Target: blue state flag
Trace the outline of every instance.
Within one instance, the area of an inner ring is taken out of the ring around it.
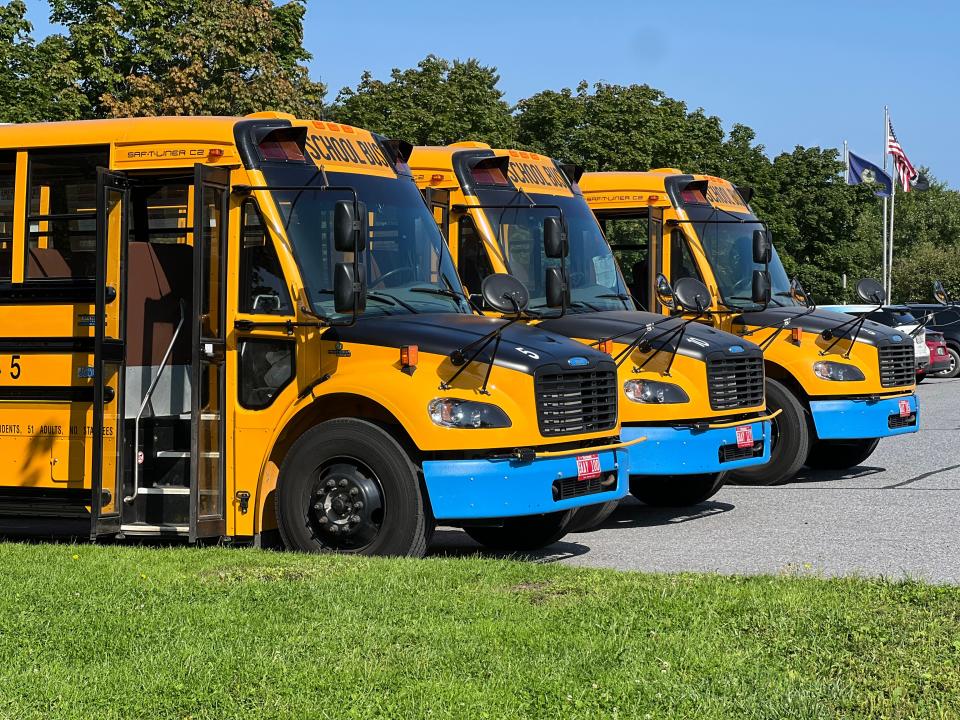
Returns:
[[[892,191],[892,181],[890,175],[876,165],[851,152],[848,152],[848,175],[847,180],[848,184],[865,184],[873,186],[875,195],[879,197],[889,197]]]

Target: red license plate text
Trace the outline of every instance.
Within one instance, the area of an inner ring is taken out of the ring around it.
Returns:
[[[591,454],[576,457],[578,476],[578,481],[584,481],[599,478],[601,474],[601,470],[599,454]]]
[[[753,447],[754,442],[752,426],[750,425],[736,427],[736,432],[737,448],[748,448]]]
[[[909,401],[905,399],[901,399],[899,402],[899,411],[900,417],[907,417],[911,415],[911,410]]]

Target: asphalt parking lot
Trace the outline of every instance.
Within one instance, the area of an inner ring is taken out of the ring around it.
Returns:
[[[791,483],[775,487],[726,486],[708,502],[682,511],[651,508],[628,496],[601,529],[571,535],[532,558],[537,561],[654,572],[706,571],[731,574],[790,573],[829,576],[852,575],[921,578],[931,582],[960,583],[960,518],[956,504],[960,497],[960,380],[929,379],[917,388],[921,401],[921,430],[917,433],[883,441],[864,465],[841,472],[804,471]],[[431,551],[434,555],[483,552],[462,531],[438,528]]]

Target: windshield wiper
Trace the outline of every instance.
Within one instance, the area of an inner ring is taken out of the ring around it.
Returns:
[[[626,309],[630,309],[632,303],[635,308],[636,302],[632,295],[624,293],[605,293],[593,296],[598,299],[617,299],[624,303]]]
[[[596,312],[600,312],[601,308],[585,301],[580,300],[576,300],[569,303],[569,307],[585,307],[592,311]]]
[[[399,305],[413,314],[419,312],[415,307],[391,294],[378,291],[368,291],[365,297],[393,306]]]
[[[488,383],[497,355],[503,331],[511,325],[517,322],[522,318],[522,314],[518,312],[516,316],[508,320],[489,333],[464,347],[454,351],[449,356],[452,364],[459,367],[455,373],[446,381],[441,381],[439,390],[447,390],[451,388],[453,383],[476,359],[479,355],[490,343],[495,342],[489,361],[488,367],[482,384],[479,393],[483,395],[489,395],[487,388]],[[474,349],[474,345],[476,348],[468,358],[467,353]]]

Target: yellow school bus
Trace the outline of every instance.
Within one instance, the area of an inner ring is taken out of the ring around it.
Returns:
[[[532,299],[531,307],[541,313],[536,325],[609,351],[618,365],[623,439],[647,438],[630,450],[631,493],[649,504],[680,506],[698,503],[713,495],[721,486],[728,471],[761,465],[768,461],[770,424],[765,414],[762,352],[757,345],[722,331],[637,310],[610,249],[576,184],[576,171],[542,155],[514,149],[493,149],[481,143],[464,142],[442,147],[416,147],[410,157],[411,169],[447,239],[460,274],[471,293],[492,273],[510,272],[524,282]],[[560,226],[568,252],[550,251],[551,226]],[[567,285],[558,300],[551,300],[551,287]]]
[[[471,311],[448,251],[405,165],[410,146],[348,126],[266,113],[243,118],[151,118],[4,126],[0,134],[0,532],[94,537],[161,536],[228,539],[263,544],[280,539],[294,550],[422,555],[436,523],[464,526],[476,540],[492,547],[529,550],[564,535],[573,511],[624,495],[627,452],[620,443],[615,368],[608,355],[511,319],[482,317]],[[510,298],[511,285],[502,275],[490,282],[491,302]]]
[[[710,317],[714,325],[759,343],[765,354],[768,407],[781,411],[775,422],[771,462],[767,466],[740,470],[736,475],[742,481],[768,485],[790,479],[802,466],[841,469],[857,465],[869,457],[881,438],[918,431],[919,409],[915,391],[913,339],[880,324],[818,309],[796,279],[790,281],[776,252],[768,229],[748,205],[752,192],[718,177],[685,174],[673,168],[644,172],[584,173],[580,183],[585,197],[630,272],[632,291],[645,306],[656,312],[666,312],[657,290],[661,277],[674,282],[685,276],[702,280],[711,289]]]

